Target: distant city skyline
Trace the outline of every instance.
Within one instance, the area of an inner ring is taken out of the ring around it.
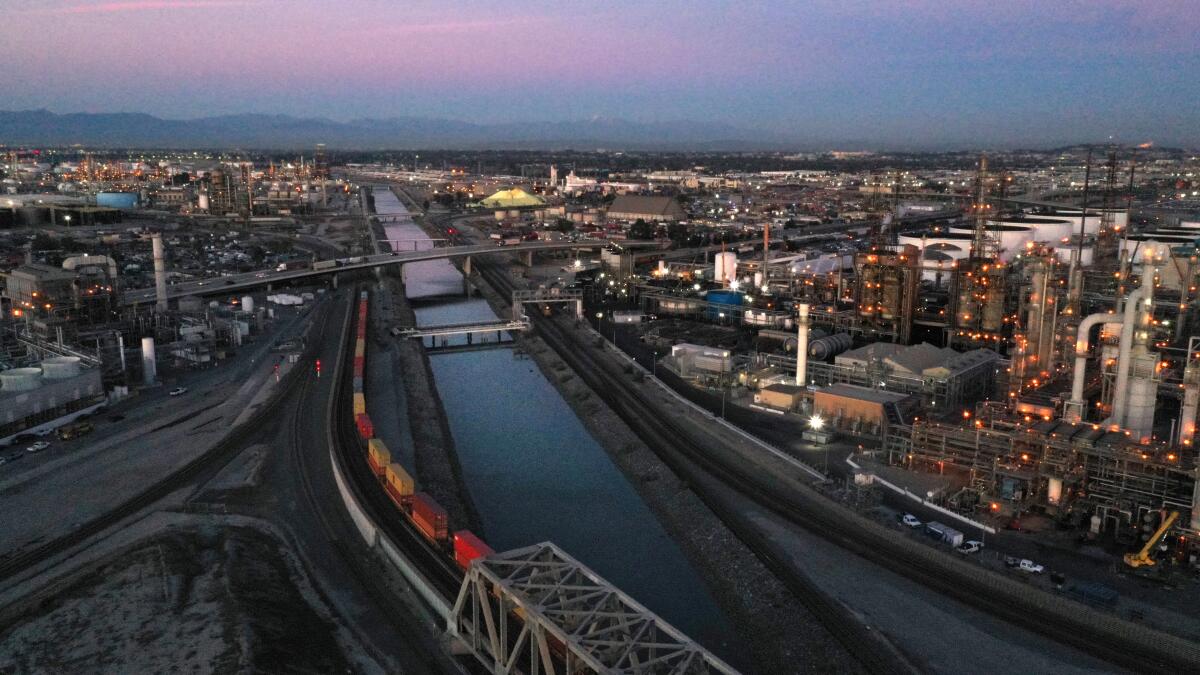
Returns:
[[[137,0],[109,2],[17,0],[9,4],[0,31],[0,57],[8,67],[2,110],[45,108],[58,112],[144,112],[171,119],[254,112],[347,120],[415,116],[488,123],[579,120],[597,116],[645,122],[684,120],[719,123],[810,143],[853,143],[878,147],[1031,146],[1108,141],[1200,146],[1200,44],[1200,8],[1194,0],[1056,2],[967,0],[950,4],[917,0],[888,3],[816,0],[802,4],[710,2],[609,3],[583,7],[568,3],[471,1],[454,4],[349,0],[332,5],[311,0]]]

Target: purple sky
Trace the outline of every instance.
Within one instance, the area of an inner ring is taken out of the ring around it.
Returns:
[[[800,0],[770,3],[657,0],[653,2],[538,2],[355,0],[320,2],[313,0],[6,0],[0,24],[0,109],[48,108],[57,112],[142,111],[169,117],[252,112],[348,118],[418,115],[482,122],[578,119],[598,115],[648,121],[686,119],[717,121],[814,140],[895,143],[996,143],[1032,145],[1065,141],[1145,141],[1200,145],[1200,0]]]

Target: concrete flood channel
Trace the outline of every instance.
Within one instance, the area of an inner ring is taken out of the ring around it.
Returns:
[[[484,538],[497,550],[507,550],[546,540],[553,541],[642,604],[733,665],[748,668],[750,656],[739,651],[732,626],[687,558],[553,385],[533,362],[511,347],[496,346],[490,349],[430,355],[430,360],[467,486],[482,521]],[[462,275],[446,260],[415,263],[405,270],[406,288],[420,326],[490,320],[497,317],[484,299],[462,299]],[[391,192],[381,186],[373,190],[377,215],[407,215],[407,210]],[[389,240],[410,240],[427,238],[417,225],[403,221],[383,226]],[[413,243],[402,242],[396,248],[412,249]],[[466,343],[457,338],[449,344]]]

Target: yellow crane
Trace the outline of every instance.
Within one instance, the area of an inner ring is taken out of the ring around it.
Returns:
[[[1153,549],[1163,538],[1181,514],[1177,511],[1172,511],[1162,522],[1158,529],[1139,552],[1125,554],[1124,559],[1125,564],[1133,568],[1138,568],[1144,566],[1153,566],[1158,563],[1149,555]]]

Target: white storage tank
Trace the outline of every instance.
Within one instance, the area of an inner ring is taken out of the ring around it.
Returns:
[[[41,369],[24,367],[11,369],[0,372],[0,390],[9,391],[30,391],[38,388],[41,383]]]
[[[144,384],[148,386],[153,385],[156,379],[156,354],[155,341],[153,337],[144,337],[141,342],[142,360],[143,380]]]
[[[60,356],[46,359],[40,363],[43,377],[47,379],[66,379],[77,376],[80,372],[80,358],[71,356]]]
[[[1064,218],[1052,217],[1028,216],[1023,215],[987,221],[988,226],[1014,226],[1027,227],[1032,229],[1032,241],[1058,241],[1065,237],[1070,237],[1077,233],[1078,223]]]
[[[1000,258],[1006,262],[1014,259],[1017,254],[1024,251],[1026,242],[1034,240],[1034,230],[1030,227],[1022,225],[989,225],[987,228],[988,234],[992,239],[999,242],[1000,252]],[[952,226],[952,232],[974,235],[974,227],[968,225]]]
[[[727,283],[736,280],[737,276],[737,256],[735,252],[725,252],[717,253],[714,258],[714,280],[719,283]]]
[[[250,313],[254,313],[254,300],[252,296],[246,295],[241,298],[241,303],[242,311]]]

